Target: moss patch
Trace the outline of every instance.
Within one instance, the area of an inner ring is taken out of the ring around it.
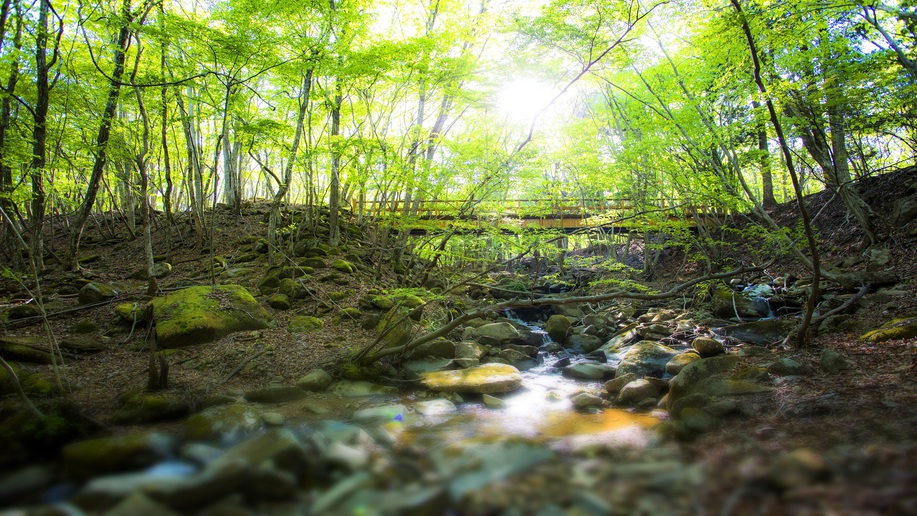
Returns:
[[[912,316],[894,319],[884,324],[878,329],[868,332],[860,337],[860,341],[875,342],[881,342],[889,340],[902,339],[909,338],[917,336],[917,315],[910,315]]]
[[[156,324],[158,344],[164,348],[176,348],[213,341],[233,332],[268,328],[272,322],[272,317],[252,296],[244,287],[237,285],[220,285],[213,289],[207,286],[189,287],[152,300]]]

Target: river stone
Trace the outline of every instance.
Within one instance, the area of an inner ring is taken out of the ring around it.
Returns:
[[[705,433],[715,429],[720,425],[720,420],[708,412],[702,409],[693,407],[687,407],[680,412],[679,418],[689,429],[697,433]]]
[[[90,282],[81,288],[78,295],[78,301],[80,305],[98,303],[110,300],[118,296],[118,292],[111,286],[106,284],[95,282]]]
[[[359,381],[341,380],[331,385],[327,392],[342,397],[361,397],[374,396],[398,393],[398,389],[394,387],[375,384],[365,381]]]
[[[304,447],[289,429],[271,428],[264,432],[238,444],[226,451],[227,452],[212,463],[212,467],[218,467],[234,461],[239,460],[255,466],[265,466],[289,473],[298,478],[302,478],[306,472],[312,460]]]
[[[510,343],[519,339],[520,335],[517,329],[511,324],[504,322],[498,322],[483,325],[475,329],[475,335],[479,342],[483,344],[489,344],[488,340],[497,343],[501,345]]]
[[[160,347],[168,349],[210,342],[234,332],[269,328],[272,323],[272,317],[252,296],[244,287],[237,285],[219,285],[214,288],[207,286],[190,287],[155,298],[150,302],[153,307],[157,333],[157,342]]]
[[[569,303],[563,304],[554,305],[554,310],[557,314],[565,316],[571,318],[579,320],[585,318],[585,313],[583,309],[578,305]]]
[[[801,361],[788,357],[783,357],[771,364],[768,368],[768,372],[777,376],[804,376],[810,374],[812,371],[811,367]]]
[[[698,360],[701,360],[701,356],[697,353],[691,352],[684,352],[672,357],[666,364],[665,369],[668,374],[675,376],[687,365]]]
[[[141,493],[152,498],[149,491],[160,490],[168,490],[182,484],[185,479],[178,474],[162,473],[145,471],[132,473],[123,473],[93,478],[74,495],[70,502],[90,514],[110,514],[108,509],[131,497],[132,494]]]
[[[258,388],[245,392],[244,397],[248,402],[265,403],[280,403],[300,399],[306,396],[306,392],[297,386],[274,385]]]
[[[578,393],[570,399],[573,406],[579,409],[584,409],[592,407],[603,407],[606,405],[606,401],[600,397],[589,393]]]
[[[537,357],[538,353],[538,348],[532,345],[528,345],[510,344],[505,347],[506,350],[511,350],[519,352],[529,357],[533,358]]]
[[[61,463],[64,470],[71,478],[84,479],[111,473],[142,469],[163,460],[172,454],[175,443],[171,437],[157,432],[140,432],[119,436],[98,438],[81,441],[65,446],[61,453]]]
[[[211,440],[221,439],[226,440],[231,440],[242,434],[251,433],[261,428],[262,420],[259,414],[252,406],[242,403],[214,406],[191,416],[184,422],[185,438],[190,441]]]
[[[783,454],[776,459],[768,475],[769,480],[780,489],[787,490],[802,488],[830,480],[832,471],[828,463],[822,455],[815,451],[807,448],[801,448]]]
[[[852,368],[853,364],[849,357],[842,353],[832,349],[824,349],[820,357],[820,366],[827,372],[832,374],[841,372]]]
[[[543,327],[543,328],[554,341],[562,344],[566,343],[567,335],[572,324],[570,319],[563,315],[552,315],[546,322]]]
[[[59,343],[60,348],[78,354],[95,354],[109,349],[110,345],[107,338],[92,337],[83,335],[72,335],[63,338]]]
[[[482,401],[485,407],[492,409],[504,408],[506,405],[505,401],[489,394],[482,394]]]
[[[750,344],[765,346],[781,342],[795,329],[797,324],[795,320],[789,319],[769,319],[765,320],[745,323],[727,326],[722,328],[724,335],[744,341]]]
[[[403,422],[406,418],[408,414],[408,410],[406,406],[402,404],[392,404],[365,408],[355,412],[353,418],[358,421],[369,422],[379,422],[398,421]]]
[[[290,298],[287,294],[281,293],[277,293],[270,296],[268,300],[268,305],[272,308],[279,310],[289,310],[291,307],[291,303]]]
[[[692,341],[691,347],[698,352],[701,357],[705,358],[723,354],[725,353],[725,348],[722,343],[714,339],[703,337],[698,337]]]
[[[164,505],[153,500],[142,492],[138,490],[133,492],[114,507],[104,513],[107,516],[151,516],[155,515],[168,516],[178,516],[181,514]]]
[[[9,320],[15,320],[41,316],[41,309],[37,304],[31,303],[23,304],[16,305],[6,310],[6,315]]]
[[[621,389],[616,399],[616,402],[625,405],[636,405],[648,398],[657,398],[662,394],[662,390],[657,382],[653,382],[648,379],[637,379],[626,384]]]
[[[586,380],[602,380],[614,376],[616,369],[615,367],[607,364],[587,363],[579,363],[564,367],[563,372],[563,376],[571,378]]]
[[[602,346],[602,340],[598,337],[594,335],[584,334],[575,334],[569,336],[566,343],[566,347],[578,353],[590,353],[598,349]]]
[[[417,413],[424,416],[434,416],[450,414],[457,412],[457,408],[454,403],[447,399],[435,399],[433,400],[423,401],[415,403],[414,408]]]
[[[887,322],[877,329],[863,334],[860,338],[861,341],[872,342],[876,343],[896,339],[902,339],[911,338],[917,336],[917,314],[905,317],[897,318]]]
[[[730,355],[723,355],[693,362],[685,366],[670,382],[670,390],[667,402],[667,408],[671,413],[673,404],[681,398],[693,394],[701,382],[715,375],[734,371],[740,363],[739,357]]]
[[[432,358],[428,359],[407,361],[402,364],[402,368],[406,374],[406,378],[410,380],[415,380],[420,379],[423,374],[433,372],[451,370],[456,368],[453,360],[446,358]]]
[[[279,427],[284,425],[286,421],[284,416],[282,414],[275,412],[265,412],[261,414],[261,416],[263,421],[267,426],[272,427]]]
[[[634,342],[639,338],[638,334],[637,323],[630,324],[621,330],[599,348],[609,354],[616,353],[626,346]]]
[[[318,392],[323,391],[332,383],[332,377],[327,372],[322,369],[316,369],[311,371],[297,381],[295,385],[304,391],[311,392]]]
[[[410,358],[414,359],[437,358],[442,358],[451,359],[457,357],[457,344],[450,340],[443,338],[439,338],[429,342],[425,343],[413,350],[410,354]]]
[[[537,366],[537,362],[528,355],[520,351],[512,349],[503,349],[498,353],[497,357],[505,361],[509,364],[521,370],[527,370]]]
[[[605,383],[605,389],[610,396],[614,396],[618,394],[623,387],[629,383],[637,379],[636,375],[632,373],[628,373],[610,380]]]
[[[492,363],[456,371],[444,371],[424,374],[421,382],[424,387],[437,392],[445,391],[463,393],[473,393],[490,394],[510,392],[519,388],[522,382],[522,377],[518,369],[510,365]]]
[[[737,292],[723,285],[719,285],[712,293],[713,314],[717,317],[727,319],[735,318],[744,319],[757,319],[768,316],[769,311],[768,307],[762,298],[759,302],[742,292]]]
[[[142,424],[173,420],[183,417],[190,412],[190,407],[187,402],[177,398],[169,393],[153,393],[133,392],[125,396],[121,407],[113,413],[111,418],[112,422],[119,424]]]
[[[679,354],[679,352],[669,347],[653,341],[645,340],[638,342],[620,354],[622,361],[619,370],[623,369],[623,373],[633,372],[639,377],[648,376],[663,377],[666,365],[670,359]]]

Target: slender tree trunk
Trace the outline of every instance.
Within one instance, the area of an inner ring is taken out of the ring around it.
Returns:
[[[0,206],[6,215],[0,223],[0,232],[3,236],[4,248],[9,254],[9,262],[13,270],[22,271],[26,268],[22,257],[20,243],[15,233],[21,231],[13,217],[16,208],[11,198],[14,188],[12,172],[6,149],[7,132],[12,122],[12,100],[11,96],[15,91],[18,83],[19,73],[19,55],[23,25],[21,7],[18,0],[15,5],[15,30],[13,38],[13,47],[16,51],[11,63],[5,89],[7,93],[0,103]],[[0,51],[3,51],[5,31],[10,12],[12,0],[5,0],[0,11]]]
[[[765,100],[770,119],[776,133],[793,186],[809,249],[813,274],[811,290],[802,322],[798,328],[796,336],[796,347],[804,347],[807,342],[808,331],[816,305],[820,296],[819,282],[821,278],[820,259],[808,211],[805,207],[802,192],[793,162],[792,154],[784,135],[780,121],[773,103],[769,96],[761,75],[761,68],[757,49],[751,29],[738,0],[730,0],[740,17],[743,31],[745,35],[753,63],[753,76],[759,91]]]
[[[771,166],[771,160],[768,147],[767,131],[764,122],[757,122],[756,133],[757,131],[758,148],[760,155],[759,160],[760,172],[762,184],[762,205],[766,208],[776,207],[777,203],[774,195],[773,182],[773,178]],[[760,107],[760,103],[755,100],[751,103],[756,112]]]
[[[329,246],[336,247],[340,242],[340,214],[341,192],[340,176],[341,146],[338,140],[340,133],[340,113],[343,99],[341,79],[336,77],[334,98],[331,110],[331,171],[329,199]]]
[[[35,69],[36,79],[36,98],[33,114],[32,147],[32,156],[29,169],[32,191],[30,218],[31,232],[31,251],[33,264],[37,272],[43,268],[44,243],[43,238],[43,228],[45,209],[44,170],[46,162],[47,119],[50,97],[49,70],[52,65],[48,63],[47,54],[49,15],[51,8],[50,0],[39,0],[39,16],[36,31]]]
[[[70,229],[69,244],[65,257],[65,267],[74,270],[78,269],[78,264],[76,258],[83,230],[96,200],[99,185],[108,160],[107,149],[110,138],[111,128],[118,104],[121,83],[124,73],[125,55],[129,45],[131,33],[131,25],[134,20],[134,15],[131,10],[131,0],[124,0],[121,8],[122,23],[119,32],[113,58],[114,67],[111,77],[106,104],[102,114],[95,145],[95,158],[92,171],[83,200],[77,212],[76,218]]]

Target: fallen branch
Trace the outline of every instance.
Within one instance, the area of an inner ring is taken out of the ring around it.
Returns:
[[[372,353],[360,353],[355,357],[355,361],[366,364],[388,356],[403,354],[437,338],[444,336],[468,320],[484,316],[490,313],[512,308],[530,307],[548,305],[575,304],[582,304],[606,301],[614,299],[631,299],[649,301],[665,299],[677,296],[682,291],[700,283],[708,281],[729,278],[763,270],[765,267],[751,267],[700,277],[675,286],[664,292],[654,294],[624,291],[618,291],[590,296],[581,296],[561,298],[549,297],[525,300],[513,299],[466,313],[454,319],[447,324],[436,330],[418,337],[404,345],[385,348]]]
[[[250,356],[241,362],[236,368],[221,379],[219,383],[224,384],[241,371],[248,363],[257,358],[265,354],[267,351],[266,349],[261,351]]]

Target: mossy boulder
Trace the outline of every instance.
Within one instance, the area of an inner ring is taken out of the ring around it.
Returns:
[[[340,320],[348,321],[348,320],[352,321],[359,320],[362,316],[362,312],[358,308],[352,307],[342,309],[339,313]]]
[[[39,338],[29,337],[14,337],[0,337],[0,354],[6,361],[15,361],[45,364],[49,364],[53,363],[52,356],[43,340]]]
[[[258,412],[250,405],[242,403],[229,404],[211,407],[191,416],[185,421],[184,430],[186,439],[190,441],[223,440],[232,440],[242,435],[253,433],[262,427],[263,421]]]
[[[355,268],[354,265],[347,261],[342,259],[336,259],[331,263],[331,268],[338,271],[349,274],[354,272]]]
[[[191,409],[188,404],[167,394],[161,393],[154,394],[139,392],[132,392],[122,397],[122,405],[111,417],[112,422],[118,424],[142,424],[173,420],[186,416]]]
[[[174,440],[164,434],[153,432],[140,432],[121,436],[91,439],[67,445],[62,451],[61,460],[64,471],[72,478],[81,479],[112,473],[143,469],[163,460],[173,454]]]
[[[887,322],[877,329],[863,334],[860,338],[861,341],[872,342],[881,342],[889,340],[911,338],[917,336],[917,314],[909,316],[894,319]]]
[[[73,324],[70,328],[70,332],[74,334],[89,334],[98,332],[99,328],[97,324],[87,319],[83,319]]]
[[[443,392],[474,393],[489,394],[510,392],[519,388],[522,383],[522,376],[518,369],[510,365],[504,364],[492,363],[474,367],[452,371],[440,371],[423,374],[421,384],[426,388],[434,391]]]
[[[213,288],[206,286],[189,287],[152,300],[157,333],[157,343],[164,348],[179,348],[213,341],[233,332],[263,329],[270,327],[273,321],[271,316],[252,296],[244,287],[237,285],[220,285]]]
[[[412,325],[410,319],[404,316],[410,314],[410,309],[403,307],[394,308],[382,316],[376,328],[379,334],[385,334],[381,341],[387,346],[393,347],[407,343],[411,339],[412,333]]]
[[[297,316],[292,319],[289,327],[289,331],[295,333],[304,333],[312,331],[320,330],[324,328],[324,322],[319,318],[312,316]]]
[[[13,306],[6,311],[6,314],[9,320],[23,319],[33,317],[37,317],[41,315],[41,310],[39,306],[33,303],[27,303]]]
[[[279,310],[288,310],[291,308],[291,304],[289,296],[283,293],[277,293],[268,298],[268,305],[273,308]]]
[[[92,304],[107,301],[117,297],[118,293],[112,286],[97,282],[90,282],[81,288],[78,295],[78,301],[80,305]]]
[[[113,306],[113,311],[120,321],[130,324],[140,321],[143,315],[144,307],[136,303],[128,303],[120,303]]]
[[[556,314],[558,315],[553,315],[548,319],[543,328],[554,341],[563,344],[566,342],[568,333],[572,323],[567,316]]]
[[[763,298],[753,297],[742,292],[737,292],[723,284],[719,284],[711,293],[712,299],[712,311],[715,316],[728,319],[730,318],[749,319],[757,319],[768,316],[769,310],[766,302]]]

